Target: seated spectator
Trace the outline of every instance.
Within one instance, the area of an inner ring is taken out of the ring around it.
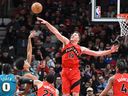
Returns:
[[[41,33],[39,22],[37,21],[34,26],[34,29],[32,29],[36,31],[36,36],[39,36]]]
[[[55,70],[56,74],[60,74],[60,73],[62,69],[61,64],[57,63],[56,64]]]
[[[13,60],[11,57],[10,55],[9,57],[9,53],[6,49],[3,53],[2,51],[2,55],[0,59],[2,60],[0,60],[2,64],[3,63],[6,63],[11,64],[12,67],[13,65],[12,66]]]
[[[49,57],[51,56],[46,56],[46,65],[49,67],[54,67],[55,69],[55,65],[54,61]]]
[[[59,91],[60,95],[62,95],[62,90],[61,89],[62,85],[62,81],[60,76],[59,74],[56,78],[55,86]]]
[[[109,78],[111,76],[109,76],[112,71],[112,68],[110,64],[107,64],[106,68],[104,69],[106,70],[103,70],[106,77]]]
[[[85,75],[87,79],[88,77],[88,79],[92,77],[92,71],[90,65],[86,65],[85,68]]]
[[[86,96],[95,96],[93,92],[93,88],[89,87],[88,87],[86,91],[87,92]]]
[[[55,75],[55,71],[54,67],[50,66],[52,67],[49,67],[49,73],[51,73]]]
[[[96,93],[97,93],[97,87],[99,84],[98,80],[97,80],[95,75],[93,75],[92,78],[90,78],[89,82],[93,83],[92,84],[91,88],[92,87],[93,88],[93,92]]]
[[[107,67],[106,66],[106,62],[104,62],[104,57],[102,56],[97,58],[97,62],[95,62],[96,68],[99,69]]]
[[[102,76],[100,76],[99,79],[100,86],[99,84],[98,88],[98,92],[102,91],[106,86],[107,84],[107,82],[106,82],[104,77]]]
[[[46,66],[46,62],[44,58],[43,60],[40,61],[40,65],[39,63],[37,69],[39,76],[39,80],[43,81],[45,77],[45,73],[48,74],[49,73],[49,69],[47,65]]]

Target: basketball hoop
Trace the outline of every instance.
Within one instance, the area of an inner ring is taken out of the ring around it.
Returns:
[[[128,13],[122,13],[124,14],[119,14],[117,15],[118,21],[119,22],[121,31],[120,36],[128,36]]]
[[[120,25],[120,31],[121,29],[120,33],[120,36],[118,37],[124,37],[124,45],[127,46],[128,44],[128,13],[122,13],[124,14],[119,14],[117,15],[118,21]]]

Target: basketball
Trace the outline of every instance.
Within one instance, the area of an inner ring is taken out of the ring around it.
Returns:
[[[42,12],[43,8],[42,4],[38,2],[36,2],[32,4],[31,9],[33,13],[38,14]]]

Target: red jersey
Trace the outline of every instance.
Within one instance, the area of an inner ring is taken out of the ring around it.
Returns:
[[[82,55],[81,54],[81,49],[79,45],[74,45],[71,43],[70,43],[66,45],[65,46],[62,50],[63,55],[62,58],[62,67],[65,68],[78,68],[79,66],[79,60],[78,56]]]
[[[53,85],[47,82],[48,81],[43,81],[43,83],[42,87],[38,89],[37,94],[37,96],[58,96],[57,93],[57,92]]]
[[[113,89],[114,95],[112,96],[128,96],[128,74],[124,73],[123,74],[117,73],[119,74],[116,74],[114,78]]]

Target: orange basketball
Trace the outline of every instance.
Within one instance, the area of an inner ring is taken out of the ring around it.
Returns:
[[[31,9],[33,13],[37,14],[41,13],[41,12],[43,9],[43,7],[41,3],[37,2],[36,2],[32,4]]]

